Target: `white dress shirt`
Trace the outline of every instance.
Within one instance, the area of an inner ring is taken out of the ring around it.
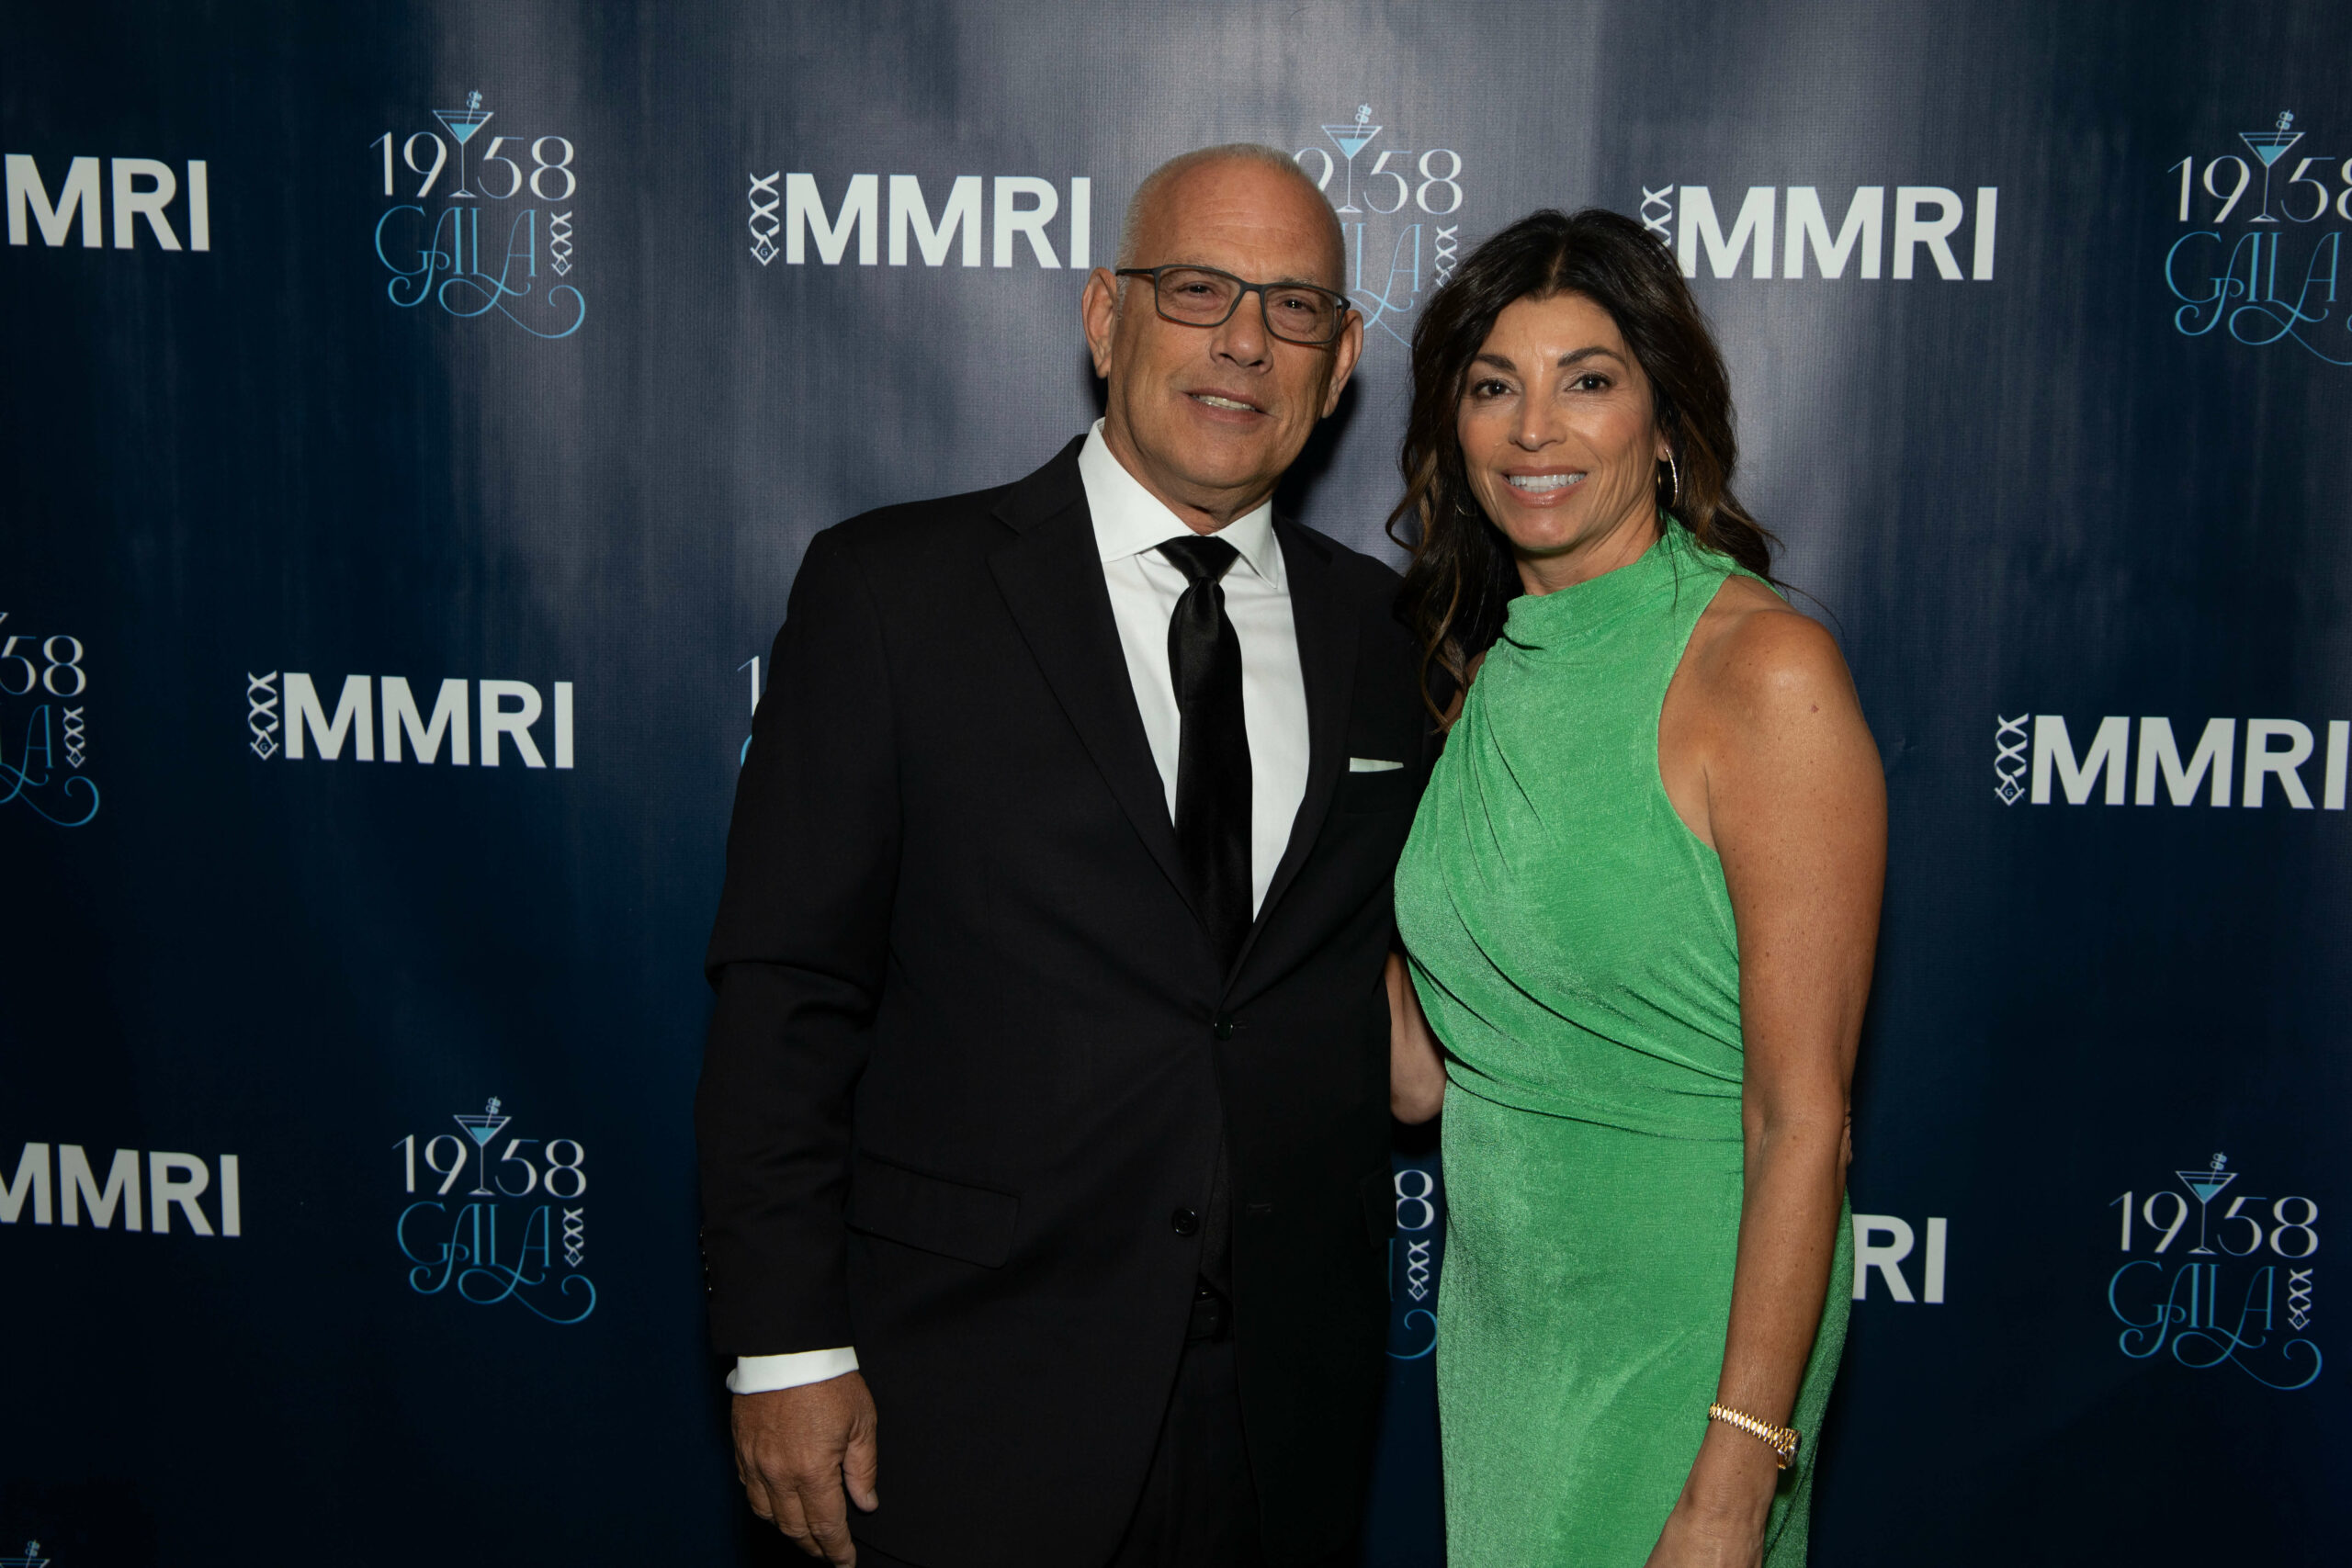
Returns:
[[[1309,761],[1307,709],[1286,573],[1269,501],[1216,532],[1239,552],[1222,580],[1227,615],[1236,630],[1243,660],[1243,702],[1252,775],[1251,871],[1253,915],[1262,904],[1306,790]],[[1182,726],[1168,655],[1169,623],[1189,580],[1155,547],[1193,531],[1148,491],[1112,454],[1097,421],[1077,460],[1130,682],[1173,823]],[[741,1358],[726,1383],[736,1393],[765,1392],[820,1382],[857,1369],[854,1347]]]

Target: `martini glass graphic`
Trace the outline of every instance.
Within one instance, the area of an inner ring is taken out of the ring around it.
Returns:
[[[1359,106],[1355,121],[1351,124],[1334,125],[1325,124],[1320,128],[1340,152],[1347,164],[1347,180],[1345,189],[1345,204],[1336,210],[1341,213],[1361,213],[1352,201],[1352,161],[1362,149],[1376,137],[1384,128],[1369,123],[1371,112],[1370,105]]]
[[[2205,1245],[2207,1208],[2211,1201],[2235,1179],[2237,1173],[2222,1171],[2225,1156],[2216,1154],[2207,1170],[2176,1171],[2176,1175],[2197,1199],[2199,1205],[2199,1244],[2189,1251],[2193,1255],[2213,1256],[2212,1250]]]
[[[501,1101],[494,1097],[488,1101],[484,1114],[456,1114],[453,1118],[469,1136],[479,1149],[484,1150],[511,1118],[501,1113]],[[478,1162],[478,1186],[468,1194],[473,1196],[490,1196],[494,1195],[487,1183],[488,1163],[486,1158]]]
[[[2265,170],[2263,210],[2250,221],[2273,223],[2279,221],[2267,211],[2271,167],[2301,138],[2303,132],[2290,130],[2294,118],[2292,112],[2283,112],[2278,116],[2274,130],[2240,133],[2240,139],[2260,161]]]
[[[469,93],[468,108],[457,110],[434,110],[435,115],[449,131],[458,145],[460,153],[460,171],[458,188],[450,193],[452,199],[473,199],[475,195],[465,188],[465,148],[471,136],[492,117],[493,112],[481,108],[481,92],[476,90]]]

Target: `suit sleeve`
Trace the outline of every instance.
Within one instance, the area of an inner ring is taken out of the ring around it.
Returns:
[[[732,1355],[770,1355],[853,1344],[846,1298],[843,1213],[852,1140],[851,1109],[882,986],[900,842],[892,694],[876,602],[838,529],[812,539],[791,593],[738,788],[729,838],[725,884],[706,963],[717,997],[695,1104],[706,1266],[714,1347]]]

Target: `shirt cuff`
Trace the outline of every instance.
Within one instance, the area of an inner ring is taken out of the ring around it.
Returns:
[[[825,1381],[859,1370],[854,1348],[845,1347],[786,1354],[738,1357],[736,1368],[725,1380],[728,1390],[740,1395],[788,1389]]]

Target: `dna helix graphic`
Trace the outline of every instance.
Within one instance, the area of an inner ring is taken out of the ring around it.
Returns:
[[[1671,246],[1673,240],[1670,225],[1675,211],[1670,198],[1677,186],[1670,185],[1657,190],[1644,186],[1641,207],[1641,217],[1645,228],[1654,233],[1662,243]],[[1654,204],[1661,209],[1654,215],[1650,210]]]
[[[1433,244],[1432,267],[1436,284],[1441,287],[1449,281],[1456,260],[1459,225],[1436,227]]]
[[[562,1210],[563,1245],[566,1266],[576,1268],[580,1266],[584,1250],[584,1208]]]
[[[2026,726],[2030,715],[2021,715],[2013,719],[2001,716],[1996,713],[1996,795],[2006,806],[2013,806],[2025,792],[2024,779],[2027,768],[2024,753],[2028,743]]]
[[[62,728],[67,761],[70,767],[78,770],[83,767],[86,754],[86,740],[84,717],[85,708],[77,706],[62,710]]]
[[[571,239],[569,212],[548,214],[548,251],[552,268],[560,276],[568,274],[571,267]]]
[[[751,252],[763,266],[768,265],[780,252],[774,237],[781,231],[781,220],[776,212],[781,200],[776,183],[782,175],[780,170],[766,176],[748,175],[751,186],[746,197],[752,209],[746,224],[753,237]],[[768,198],[763,204],[760,198],[763,194]]]
[[[2312,1307],[2313,1269],[2290,1269],[2288,1298],[2288,1315],[2290,1325],[2298,1331],[2309,1326]]]
[[[1408,1293],[1417,1302],[1425,1300],[1430,1292],[1432,1262],[1430,1253],[1431,1242],[1427,1239],[1408,1242],[1405,1272]]]
[[[247,671],[248,726],[251,736],[249,745],[258,758],[266,760],[277,750],[277,736],[280,728],[277,708],[279,698],[277,685],[278,671],[257,677]]]

